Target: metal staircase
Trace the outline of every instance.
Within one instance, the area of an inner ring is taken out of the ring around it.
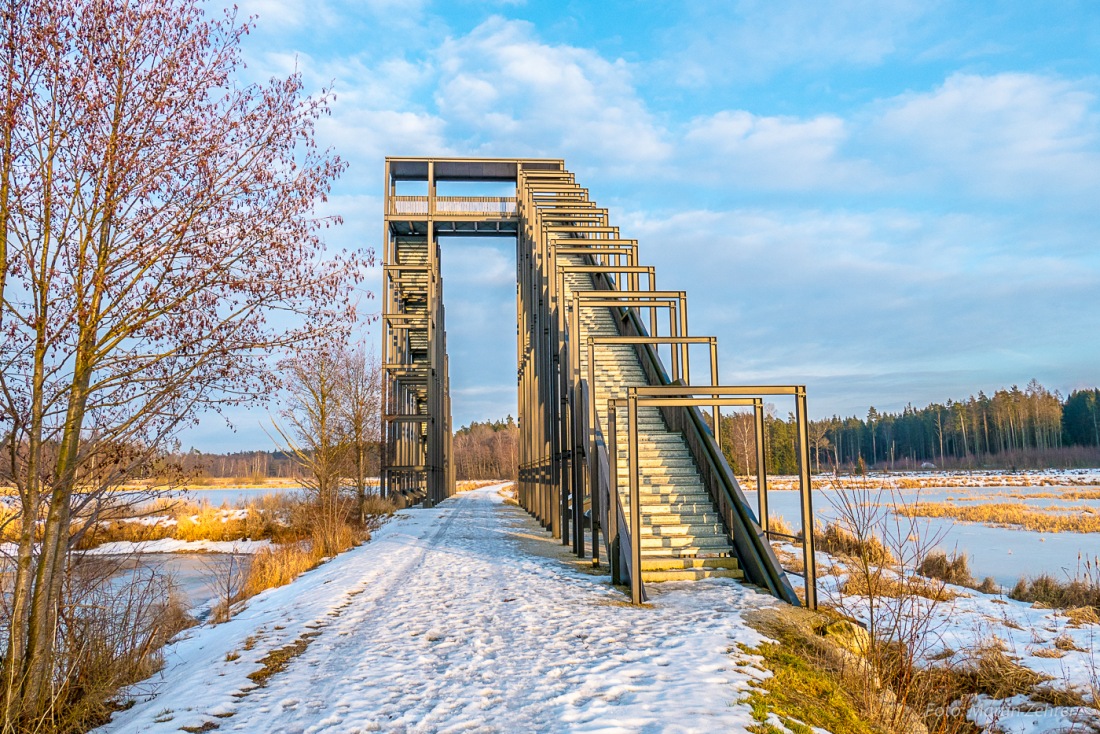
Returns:
[[[614,581],[629,584],[635,604],[645,599],[644,583],[721,577],[743,579],[788,602],[800,603],[767,540],[765,491],[758,520],[722,454],[711,423],[721,406],[753,406],[757,416],[757,443],[762,446],[762,395],[794,395],[801,432],[805,423],[805,388],[800,386],[721,386],[718,380],[716,339],[688,334],[685,292],[656,290],[654,269],[638,263],[638,242],[624,238],[559,160],[387,159],[386,242],[383,310],[385,386],[383,490],[410,501],[438,502],[454,492],[442,280],[439,276],[439,235],[515,236],[517,259],[517,368],[520,435],[518,501],[556,537],[596,563],[609,560]],[[437,197],[435,181],[515,181],[516,197]],[[699,345],[710,349],[710,379],[706,384],[690,385],[690,352]],[[807,437],[801,433],[803,518],[810,519]],[[806,604],[816,606],[812,544],[806,544]],[[427,196],[398,196],[397,181],[427,181]],[[766,488],[762,449],[758,451],[759,487]]]
[[[743,578],[732,543],[699,476],[698,469],[682,436],[670,430],[657,408],[645,408],[639,417],[639,460],[644,472],[641,491],[642,530],[640,535],[643,580],[652,582],[700,579],[710,577]],[[595,381],[593,393],[597,401],[626,397],[627,387],[648,384],[634,347],[627,345],[605,345],[595,349]],[[579,318],[581,343],[591,336],[617,336],[618,332],[610,308],[594,307],[582,311]],[[592,277],[586,273],[567,273],[564,278],[566,302],[570,302],[574,291],[594,291]],[[617,456],[618,476],[626,478],[628,469],[628,450],[624,445]],[[583,265],[581,256],[560,256],[568,265]],[[608,425],[609,415],[605,405],[602,411],[598,409],[600,426]],[[621,496],[627,497],[625,482],[620,479],[618,490]],[[586,355],[581,357],[582,372],[588,372]],[[629,498],[623,504],[629,511]]]

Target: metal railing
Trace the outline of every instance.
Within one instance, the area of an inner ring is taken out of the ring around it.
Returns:
[[[490,216],[513,217],[517,216],[517,203],[515,197],[437,197],[431,198],[427,196],[395,196],[390,198],[389,215],[405,215],[428,216],[446,215],[467,216]]]
[[[767,521],[760,522],[754,517],[745,497],[715,438],[697,406],[668,405],[660,407],[669,427],[682,433],[704,481],[729,531],[748,578],[776,596],[794,604],[800,603],[790,584],[780,571],[781,566],[768,540]],[[796,396],[801,433],[806,420],[804,388],[761,386],[749,388],[733,388],[713,386],[690,387],[677,384],[669,377],[652,344],[639,344],[636,348],[650,385],[642,391],[708,392],[713,395],[747,397],[754,396],[787,394]],[[805,449],[809,442],[803,436],[800,449],[800,489],[804,534],[807,538],[804,548],[806,606],[817,608],[812,526],[813,522],[808,456]],[[622,307],[618,321],[623,335],[645,335],[647,331],[637,313]],[[766,504],[766,478],[760,477],[762,495]],[[711,399],[710,404],[722,401]]]

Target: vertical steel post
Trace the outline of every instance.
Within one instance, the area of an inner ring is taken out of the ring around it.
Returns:
[[[628,412],[628,444],[630,480],[629,486],[630,508],[631,592],[632,603],[638,605],[644,602],[644,594],[642,580],[641,539],[641,524],[638,441],[638,399],[636,389],[631,387],[627,392]]]
[[[717,338],[712,336],[709,341],[710,351],[710,359],[711,385],[719,385]],[[716,444],[721,451],[721,421],[720,406],[716,403],[713,408],[713,421],[714,427],[713,432]],[[690,379],[686,382],[690,385]]]
[[[804,386],[800,386],[795,395],[796,417],[798,428],[799,479],[801,500],[803,535],[803,548],[805,575],[805,601],[808,609],[817,609],[816,578],[816,562],[813,531],[813,513],[811,491],[811,481],[809,461],[807,397]]]
[[[760,525],[766,536],[769,529],[769,513],[767,491],[766,456],[764,408],[762,399],[757,399],[754,403],[754,420],[756,451],[757,474],[758,508]]]
[[[609,470],[609,498],[607,535],[609,552],[609,561],[612,573],[612,583],[617,584],[622,584],[622,573],[619,547],[621,542],[618,536],[618,517],[620,510],[620,499],[618,493],[618,457],[617,434],[617,414],[614,400],[608,400]]]

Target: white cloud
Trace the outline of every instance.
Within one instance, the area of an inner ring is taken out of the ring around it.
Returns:
[[[338,28],[364,15],[370,15],[385,19],[392,25],[406,24],[422,16],[426,0],[313,0],[306,2],[299,0],[238,0],[241,18],[256,16],[259,24],[266,30],[273,30],[296,32]]]
[[[1018,244],[1037,232],[1021,232],[1016,222],[960,214],[936,216],[892,210],[862,212],[748,209],[723,212],[700,210],[661,219],[637,214],[621,217],[624,233],[640,238],[643,261],[656,265],[663,287],[688,289],[693,333],[718,334],[725,375],[738,379],[779,380],[799,377],[978,369],[1016,381],[1047,362],[1063,360],[1067,369],[1080,367],[1082,346],[1100,326],[1100,315],[1079,309],[1100,287],[1098,257],[1070,259],[1055,251],[1036,251]]]
[[[481,24],[466,36],[447,40],[434,56],[441,74],[435,97],[440,114],[462,135],[486,149],[511,154],[539,151],[583,157],[598,164],[625,164],[635,161],[661,160],[671,152],[662,132],[635,91],[629,67],[623,60],[609,61],[592,51],[570,46],[551,46],[536,39],[531,24],[494,17]]]
[[[384,156],[409,156],[454,155],[444,133],[445,122],[432,114],[341,106],[338,99],[332,117],[318,120],[318,136],[324,145],[331,146],[351,165],[346,177],[359,184],[370,186],[372,181],[380,187],[381,166]]]
[[[743,110],[730,110],[692,120],[683,138],[693,157],[708,166],[715,175],[745,181],[749,186],[799,190],[857,182],[867,186],[875,178],[869,167],[856,161],[844,160],[840,150],[849,136],[847,123],[837,116],[823,115],[807,119],[772,116],[757,116]]]
[[[305,12],[309,6],[296,0],[239,0],[238,5],[240,18],[256,17],[258,23],[262,23],[265,28],[293,29],[300,26],[305,18]]]
[[[716,82],[766,77],[778,69],[793,67],[825,68],[836,65],[872,66],[880,63],[905,45],[922,19],[934,9],[935,2],[904,0],[886,3],[876,0],[837,0],[827,3],[809,3],[798,0],[713,0],[686,4],[683,22],[671,28],[667,34],[668,43],[683,47],[682,51],[673,55],[674,64],[664,64],[684,85],[698,86]]]
[[[689,121],[674,159],[694,176],[744,191],[766,190],[823,194],[866,193],[957,199],[958,195],[989,201],[1029,199],[1043,206],[1091,211],[1100,192],[1100,113],[1091,83],[1030,74],[969,75],[955,73],[931,91],[905,93],[868,104],[843,117],[831,114],[804,116],[760,116],[746,110],[725,110]]]
[[[887,101],[870,131],[882,145],[908,153],[899,165],[925,169],[926,176],[942,181],[959,182],[972,192],[1015,197],[1031,194],[1047,197],[1085,198],[1094,203],[1100,181],[1100,116],[1096,109],[1097,94],[1080,83],[1031,74],[1006,73],[990,76],[954,74],[932,92],[906,94]]]

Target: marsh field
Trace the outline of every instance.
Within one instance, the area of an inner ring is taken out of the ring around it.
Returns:
[[[973,574],[979,578],[991,576],[1003,587],[1011,588],[1021,576],[1048,574],[1057,578],[1073,578],[1084,562],[1100,554],[1100,471],[1073,470],[1001,474],[990,472],[929,472],[855,477],[814,475],[813,505],[818,530],[841,515],[842,493],[887,507],[889,520],[885,533],[914,530],[922,536],[937,539],[936,545],[948,553],[967,554]],[[797,530],[800,526],[800,502],[796,478],[778,477],[769,482],[769,516],[781,518]],[[758,500],[754,479],[743,478],[742,485],[755,512]]]

